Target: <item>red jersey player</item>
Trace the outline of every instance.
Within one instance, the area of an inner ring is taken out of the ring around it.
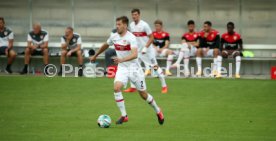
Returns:
[[[236,32],[234,30],[235,27],[233,22],[228,22],[227,25],[227,32],[223,34],[222,33],[221,42],[221,52],[223,57],[226,58],[231,57],[235,58],[236,64],[236,71],[235,76],[236,78],[240,78],[240,74],[239,74],[241,62],[241,55],[240,55],[243,48],[243,44],[241,36]]]
[[[168,75],[172,75],[172,73],[170,71],[170,67],[172,63],[174,55],[172,50],[168,49],[170,42],[170,37],[169,33],[165,32],[163,29],[163,22],[160,20],[156,20],[154,23],[155,27],[155,31],[152,33],[154,37],[153,45],[156,51],[156,56],[165,57],[167,57],[167,62],[166,70],[165,74]]]
[[[197,49],[199,45],[199,35],[195,30],[195,22],[193,20],[189,20],[187,23],[188,31],[182,35],[182,47],[181,47],[179,55],[177,60],[173,65],[172,67],[176,67],[179,66],[183,58],[184,62],[184,67],[185,73],[184,71],[185,76],[189,76],[190,72],[189,71],[189,62],[190,56],[195,56],[196,54]]]
[[[212,28],[212,23],[209,21],[205,21],[207,22],[204,22],[203,30],[200,33],[200,38],[199,47],[197,52],[196,59],[198,70],[196,74],[197,76],[201,76],[202,72],[202,57],[213,57],[213,65],[212,76],[217,76],[218,69],[217,71],[217,65],[220,65],[221,67],[221,62],[222,58],[223,57],[219,56],[220,38],[219,32]]]

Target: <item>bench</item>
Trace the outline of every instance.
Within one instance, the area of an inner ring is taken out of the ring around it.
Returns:
[[[265,45],[245,44],[244,46],[244,50],[250,51],[254,52],[255,56],[256,57],[250,58],[244,58],[242,59],[242,63],[241,74],[260,75],[269,75],[271,66],[276,66],[276,45]],[[24,50],[27,44],[26,42],[15,42],[14,45],[14,50],[18,53],[19,53],[15,62],[15,65],[13,65],[13,68],[18,68],[14,70],[20,70],[23,64],[23,62],[24,56],[19,54],[25,51]],[[59,60],[60,44],[59,42],[50,42],[49,45],[50,63],[57,64],[58,64]],[[96,50],[100,48],[103,43],[104,42],[84,42],[86,43],[82,43],[82,46],[83,50],[95,49]],[[164,57],[156,57],[159,62],[160,66],[166,66],[166,58]],[[214,59],[210,58],[203,58],[203,67],[210,64],[210,63]],[[171,44],[169,49],[176,50],[180,49],[181,45],[179,44]],[[102,54],[98,59],[100,63],[98,64],[102,66],[104,65],[104,54]],[[38,61],[41,62],[40,58],[42,58],[42,56],[33,56],[32,59],[37,61],[32,61],[32,64],[34,64]],[[223,65],[229,62],[233,63],[233,67],[234,66],[234,60],[232,59],[224,59]],[[190,66],[196,67],[195,61],[195,57],[192,57],[190,63],[191,61]],[[1,62],[1,67],[3,67],[5,63],[6,59],[1,59],[0,64]],[[69,63],[76,63],[75,59],[69,59],[71,60],[67,62]],[[0,56],[0,58],[5,58],[5,56]],[[85,62],[89,60],[85,57]]]

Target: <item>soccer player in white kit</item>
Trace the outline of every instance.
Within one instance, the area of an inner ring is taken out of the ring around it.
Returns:
[[[138,9],[133,9],[131,12],[133,21],[130,25],[130,30],[136,37],[138,45],[138,58],[140,62],[143,61],[145,65],[150,65],[151,68],[152,66],[159,79],[161,83],[162,88],[161,93],[167,93],[168,89],[167,85],[165,81],[165,76],[162,70],[158,65],[156,58],[155,52],[156,52],[153,46],[152,45],[154,38],[152,32],[149,25],[144,21],[140,19],[140,10]],[[131,83],[131,87],[125,90],[124,92],[135,92],[136,90],[135,85]]]
[[[128,121],[128,117],[126,111],[124,100],[121,90],[127,83],[129,79],[133,83],[138,91],[141,97],[149,103],[154,109],[157,115],[159,124],[162,125],[164,122],[164,117],[162,111],[156,103],[152,95],[149,94],[146,90],[145,76],[139,63],[137,58],[138,54],[137,48],[137,42],[135,37],[132,33],[127,30],[129,19],[125,16],[116,18],[116,23],[117,33],[110,36],[106,43],[104,43],[100,49],[99,49],[95,55],[90,58],[91,61],[95,61],[98,55],[105,51],[109,46],[114,45],[117,55],[117,57],[112,58],[117,65],[118,63],[118,67],[114,82],[114,94],[117,105],[121,112],[121,116],[115,124],[121,124]]]

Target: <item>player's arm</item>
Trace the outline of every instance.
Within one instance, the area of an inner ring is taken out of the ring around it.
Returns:
[[[149,39],[145,46],[147,48],[152,44],[154,40],[154,36],[151,34],[147,37],[149,37]]]
[[[145,30],[146,32],[149,38],[149,39],[145,46],[147,48],[153,43],[154,39],[154,37],[151,30],[150,26],[147,24],[146,23]]]
[[[123,58],[121,58],[115,57],[114,59],[114,63],[118,64],[119,63],[126,62],[137,58],[138,54],[137,48],[132,48],[131,50],[131,54]]]
[[[12,49],[13,48],[14,36],[12,31],[8,37],[8,49]]]
[[[75,51],[81,50],[81,44],[77,44],[77,48],[76,46],[75,48],[71,50],[70,49],[71,53],[77,52]]]
[[[43,49],[44,48],[48,48],[48,44],[49,36],[48,34],[44,37],[43,42],[45,42],[41,45],[39,46]]]
[[[239,46],[239,50],[238,48],[239,51],[243,51],[243,40],[241,38],[238,42]]]
[[[169,47],[170,41],[170,36],[167,36],[165,39],[165,45],[161,48],[163,49],[167,49]]]
[[[189,43],[193,46],[196,47],[200,46],[199,45],[199,40],[196,41],[192,42]]]
[[[109,48],[109,45],[106,43],[104,43],[99,49],[94,56],[90,57],[90,61],[95,61],[98,56],[108,48]]]
[[[27,41],[27,47],[31,49],[35,49],[39,46],[33,44],[32,42],[32,38],[31,38],[30,34],[28,34]]]
[[[13,41],[15,41],[13,39],[9,39],[8,42],[8,49],[12,49],[13,45]]]
[[[77,47],[71,50],[70,49],[71,53],[73,53],[77,51],[81,50],[81,47],[82,41],[80,36],[77,40]]]
[[[204,47],[206,43],[206,38],[200,37],[199,40],[199,47]]]
[[[225,41],[222,37],[221,39],[220,46],[220,47],[221,52],[224,48]]]
[[[215,39],[215,46],[213,47],[220,49],[220,36],[218,34]]]

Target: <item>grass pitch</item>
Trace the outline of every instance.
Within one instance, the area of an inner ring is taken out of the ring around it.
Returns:
[[[160,107],[162,107],[165,117],[165,122],[163,126],[159,126],[154,110],[136,94],[124,94],[129,120],[130,121],[122,125],[116,125],[114,124],[120,114],[113,97],[113,79],[99,78],[94,79],[86,78],[65,78],[57,77],[53,78],[25,76],[16,76],[12,77],[4,76],[0,76],[0,141],[96,141],[110,141],[115,140],[136,141],[176,141],[183,140],[192,141],[196,140],[215,141],[276,141],[276,81],[266,80],[243,80],[223,79],[219,80],[211,79],[168,79],[169,90],[169,94],[160,94],[161,89],[158,79],[147,79],[147,84],[148,90],[154,97]],[[106,114],[110,115],[113,121],[111,127],[107,129],[99,128],[95,122],[100,114]]]

